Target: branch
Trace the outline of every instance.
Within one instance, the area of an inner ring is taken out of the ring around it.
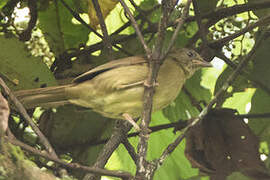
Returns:
[[[254,3],[243,4],[239,5],[235,5],[235,6],[218,9],[202,15],[202,19],[208,19],[212,21],[208,24],[208,27],[214,24],[220,20],[224,18],[248,11],[252,11],[262,9],[270,8],[270,1],[268,0],[264,0],[266,1],[258,1]],[[187,22],[195,21],[196,20],[195,16],[191,16],[187,18]],[[176,20],[175,23],[178,22],[178,20]]]
[[[264,113],[260,114],[242,114],[236,115],[236,117],[241,118],[251,118],[255,119],[260,118],[270,118],[270,113]]]
[[[115,129],[110,138],[103,148],[101,152],[100,152],[96,161],[93,167],[98,168],[104,168],[104,167],[114,151],[116,150],[119,145],[126,137],[128,132],[132,127],[132,125],[126,121],[120,120],[116,122],[116,124]],[[83,180],[91,180],[98,179],[96,178],[98,177],[93,174],[86,174]]]
[[[240,74],[244,77],[249,80],[256,86],[260,88],[266,92],[266,93],[270,95],[270,88],[264,84],[264,83],[259,80],[254,78],[254,76],[250,75],[247,71],[243,69],[244,70],[240,71]],[[237,65],[223,54],[224,53],[217,52],[216,55],[218,57],[224,61],[227,65],[233,69],[236,69],[237,67]]]
[[[147,78],[145,84],[143,98],[143,107],[142,120],[140,125],[142,129],[139,140],[138,147],[137,146],[139,159],[136,163],[137,168],[136,171],[136,178],[138,179],[142,178],[149,179],[151,178],[151,174],[149,174],[149,164],[146,159],[148,146],[149,132],[148,128],[150,123],[151,117],[152,108],[154,91],[154,84],[156,80],[158,73],[160,67],[164,60],[161,59],[161,53],[164,41],[167,24],[171,13],[174,6],[172,6],[172,1],[170,0],[167,1],[163,0],[162,3],[162,15],[159,24],[158,29],[157,40],[154,47],[154,51],[149,60],[149,70]]]
[[[23,149],[27,151],[42,157],[54,162],[55,162],[67,168],[72,169],[93,173],[101,175],[105,175],[115,177],[130,179],[132,178],[132,175],[130,173],[121,171],[115,171],[107,170],[99,168],[91,167],[84,166],[76,163],[67,163],[61,160],[56,157],[52,156],[48,154],[38,150],[34,148],[15,139],[11,138],[7,138],[8,141],[14,145],[19,146]]]
[[[28,0],[28,2],[27,2],[30,12],[30,20],[29,20],[27,29],[25,30],[20,34],[19,35],[19,39],[22,41],[26,41],[30,40],[32,31],[36,25],[38,16],[37,11],[37,1],[35,0]]]
[[[54,149],[53,148],[50,143],[44,135],[39,129],[37,126],[32,120],[27,113],[24,107],[23,106],[14,95],[10,90],[2,79],[1,77],[0,79],[0,85],[3,89],[3,90],[7,96],[8,95],[11,100],[23,117],[31,127],[35,133],[36,133],[39,138],[40,141],[44,146],[48,153],[52,155],[53,157],[57,158],[57,154],[56,154]]]
[[[145,86],[143,98],[143,109],[141,127],[142,129],[139,140],[138,149],[139,160],[136,165],[137,165],[136,178],[142,178],[151,179],[153,176],[156,168],[150,163],[146,160],[148,145],[149,133],[148,128],[150,123],[151,117],[153,99],[154,91],[154,85],[161,65],[165,59],[168,52],[173,45],[180,28],[182,25],[180,21],[175,31],[171,41],[168,49],[164,56],[162,53],[162,49],[164,41],[167,25],[171,14],[177,2],[178,1],[170,1],[162,0],[162,16],[159,25],[157,37],[157,40],[155,44],[153,55],[149,65],[149,71]],[[186,11],[182,14],[183,23],[188,13],[189,6],[191,1],[189,0],[185,7]]]
[[[102,14],[98,0],[92,0],[92,2],[94,6],[96,13],[97,17],[98,17],[101,28],[103,35],[103,39],[105,46],[109,51],[109,55],[112,56],[112,46],[110,38],[108,34],[107,28]]]

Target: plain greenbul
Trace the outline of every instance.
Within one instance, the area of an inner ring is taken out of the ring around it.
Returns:
[[[71,84],[53,87],[41,88],[30,90],[24,90],[15,92],[15,94],[20,101],[24,104],[26,108],[32,108],[37,106],[46,107],[55,107],[61,105],[70,103],[89,108],[101,114],[106,117],[117,119],[125,119],[122,114],[127,114],[133,118],[136,118],[140,116],[143,110],[143,105],[142,101],[144,89],[144,83],[148,75],[149,70],[148,65],[148,60],[142,56],[133,56],[112,61],[97,67],[79,76],[73,80]],[[193,50],[182,48],[172,50],[162,64],[158,73],[153,101],[153,111],[159,110],[170,104],[177,96],[186,80],[194,74],[194,72],[202,67],[211,67],[210,63],[203,60],[200,55]]]

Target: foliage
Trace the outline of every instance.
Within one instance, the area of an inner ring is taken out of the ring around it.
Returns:
[[[218,99],[215,108],[231,108],[242,114],[247,114],[249,127],[259,140],[264,143],[262,154],[269,156],[270,130],[270,70],[270,37],[269,33],[270,27],[270,1],[224,0],[212,0],[208,1],[192,0],[197,2],[198,11],[194,3],[189,10],[189,16],[176,37],[175,46],[197,49],[209,61],[213,59],[214,68],[199,71],[185,83],[185,87],[172,104],[161,111],[152,114],[151,126],[169,123],[186,123],[188,119],[197,117],[200,113],[214,98],[240,63],[244,60],[253,49],[256,43],[261,43],[256,48],[253,55],[230,86]],[[68,83],[71,79],[93,67],[117,58],[146,53],[121,4],[116,1],[103,0],[100,4],[111,44],[112,50],[106,47],[106,42],[99,37],[104,35],[91,0],[54,0],[25,1],[21,0],[0,0],[0,76],[13,91],[24,89],[29,89]],[[67,105],[50,110],[38,108],[34,111],[29,111],[36,123],[52,144],[59,156],[66,162],[76,162],[87,165],[93,165],[96,161],[99,153],[103,151],[105,147],[102,140],[111,137],[116,121],[104,117],[90,110],[71,105]],[[195,166],[193,162],[185,156],[186,141],[184,140],[169,156],[155,174],[154,179],[181,179],[190,180],[194,179],[203,180],[208,179],[211,173],[201,174],[202,167]],[[158,40],[157,29],[164,9],[157,0],[125,0],[135,17],[147,45],[152,48]],[[156,160],[162,153],[182,132],[166,129],[150,134],[147,160]],[[21,117],[14,110],[9,121],[9,128],[16,138],[39,149],[44,148],[38,140],[37,136]],[[122,143],[114,152],[106,164],[106,168],[112,170],[124,170],[136,175],[136,165]],[[167,25],[163,51],[169,45],[179,19],[187,0],[176,5]],[[52,173],[60,170],[57,164],[30,154],[26,154],[27,161],[31,160],[41,168],[53,169]],[[239,172],[235,172],[226,179],[235,180],[244,180],[257,175],[244,174]],[[70,170],[69,174],[79,179],[86,175],[84,171]],[[0,179],[7,175],[5,164],[0,164]],[[131,145],[135,148],[138,143],[138,136],[130,138]],[[263,118],[252,118],[248,115],[263,115]],[[27,9],[31,12],[25,15],[18,13]],[[269,160],[264,164],[269,168]],[[27,16],[26,20],[21,18]]]

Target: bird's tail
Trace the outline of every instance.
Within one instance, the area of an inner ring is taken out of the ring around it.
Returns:
[[[68,88],[73,85],[72,84],[68,84],[68,85],[57,86],[53,87],[40,88],[28,90],[22,90],[14,92],[15,95],[18,99],[25,107],[27,109],[33,108],[38,106],[45,107],[56,107],[60,105],[69,104],[68,98],[66,96],[66,88]]]

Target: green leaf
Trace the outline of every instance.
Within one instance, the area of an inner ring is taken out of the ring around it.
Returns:
[[[44,11],[39,11],[39,27],[44,32],[45,37],[48,42],[51,49],[56,55],[56,56],[63,52],[67,49],[79,47],[80,44],[85,44],[88,39],[88,35],[90,31],[89,29],[76,21],[68,10],[58,1],[55,1],[49,4],[51,5]],[[65,1],[70,7],[74,7],[73,3],[70,1]]]
[[[1,0],[0,3],[0,9],[4,7],[8,1],[9,0]]]
[[[14,90],[22,89],[26,89],[37,88],[43,86],[52,86],[57,84],[52,73],[41,59],[36,57],[31,56],[30,52],[27,49],[26,45],[17,39],[13,38],[5,38],[4,36],[0,36],[0,76],[7,82],[8,86]]]

